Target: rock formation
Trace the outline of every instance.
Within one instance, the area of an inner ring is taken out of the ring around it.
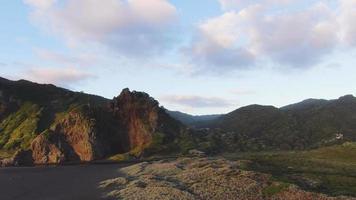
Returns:
[[[89,161],[97,159],[102,159],[115,154],[133,151],[138,156],[148,148],[158,141],[168,143],[174,141],[175,137],[180,134],[182,128],[181,124],[166,114],[164,109],[160,107],[158,102],[145,93],[137,92],[124,89],[120,95],[112,100],[79,92],[74,92],[48,84],[39,84],[23,80],[17,81],[11,81],[0,77],[0,151],[7,152],[14,152],[21,150],[32,152],[34,163],[38,164],[59,163],[71,161]],[[14,159],[7,159],[3,163],[8,163],[12,163]]]
[[[115,119],[127,136],[127,142],[126,151],[137,148],[141,149],[150,145],[155,135],[163,133],[166,141],[168,142],[173,140],[180,132],[182,125],[168,115],[165,110],[159,107],[159,103],[147,94],[140,92],[130,92],[129,89],[124,89],[118,97],[114,98],[110,105],[111,112],[112,112]]]

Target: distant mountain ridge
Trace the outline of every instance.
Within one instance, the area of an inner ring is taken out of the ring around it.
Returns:
[[[334,144],[340,142],[356,140],[356,98],[351,95],[347,95],[334,100],[319,100],[311,99],[280,108],[270,106],[252,105],[240,108],[234,111],[222,116],[208,124],[207,128],[217,128],[231,133],[230,138],[236,149],[248,150],[279,149],[305,149]],[[335,137],[342,134],[342,139]]]
[[[193,126],[197,124],[205,123],[216,119],[221,116],[220,114],[204,115],[192,115],[178,111],[172,111],[166,110],[167,113],[172,117],[176,119],[189,126]]]
[[[282,110],[286,110],[303,109],[307,109],[311,107],[318,106],[322,106],[329,102],[327,101],[329,100],[319,99],[306,99],[301,102],[293,104],[288,105],[280,108]]]

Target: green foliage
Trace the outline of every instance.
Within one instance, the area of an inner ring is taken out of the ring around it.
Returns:
[[[18,111],[10,115],[0,123],[0,147],[5,150],[28,149],[32,141],[39,133],[37,131],[41,118],[48,116],[43,116],[43,108],[41,108],[37,105],[29,102],[27,102],[22,105]],[[87,131],[90,129],[91,125],[90,121],[86,118],[85,109],[83,105],[72,104],[68,106],[68,110],[55,114],[55,118],[51,125],[46,125],[46,129],[42,132],[49,137],[49,129],[52,129],[59,123],[63,120],[69,118],[69,113],[73,112],[77,113],[80,118],[81,119],[77,119],[83,123],[74,124],[77,126],[70,127],[75,131],[77,130],[83,131]]]
[[[10,158],[14,155],[15,151],[7,150],[0,150],[0,161],[1,159]]]
[[[184,154],[186,154],[190,151],[188,150],[194,149],[198,146],[197,145],[193,136],[187,132],[184,132],[184,133],[180,135],[176,142],[178,146],[181,153]]]
[[[129,153],[124,153],[126,154],[119,154],[109,157],[108,160],[113,161],[119,162],[122,161],[128,161],[132,159],[132,158]]]
[[[165,146],[164,142],[165,138],[165,134],[158,132],[157,132],[153,134],[152,141],[150,145],[149,144],[148,149],[152,152],[158,152],[165,148],[164,146]]]
[[[251,160],[252,162],[247,167],[247,169],[259,171],[273,174],[276,179],[285,182],[296,184],[304,189],[313,191],[326,193],[330,195],[341,195],[356,196],[356,143],[344,143],[346,144],[326,147],[308,151],[296,152],[273,152],[253,153],[235,154],[235,157],[230,155],[228,159],[238,159]]]
[[[173,154],[181,150],[177,149],[177,145],[173,142],[167,140],[167,135],[163,133],[159,132],[157,132],[153,134],[153,135],[151,143],[145,147],[143,147],[144,154],[143,155],[147,157],[147,156],[160,155],[164,155]]]
[[[263,189],[262,193],[265,198],[267,198],[272,197],[272,196],[281,192],[288,188],[291,185],[287,183],[280,183],[276,182],[278,183],[272,183],[274,184],[270,185]]]
[[[10,115],[0,123],[0,147],[6,150],[15,149],[25,149],[29,148],[31,141],[36,135],[37,124],[41,115],[41,109],[35,104],[29,103],[25,103],[17,112]]]
[[[334,100],[327,101],[325,100],[309,100],[293,105],[282,108],[277,108],[270,106],[253,105],[241,108],[220,117],[206,126],[211,128],[211,132],[215,132],[221,139],[222,143],[228,150],[243,151],[300,150],[304,150],[339,144],[346,141],[356,141],[356,126],[355,122],[356,116],[356,98],[352,96],[347,96]],[[344,137],[341,140],[336,138],[336,133],[342,133]]]
[[[142,155],[144,148],[145,150],[145,147],[139,146],[138,146],[133,149],[129,151],[131,152],[127,153],[131,156],[136,157],[134,158],[138,158]]]
[[[61,119],[65,118],[69,112],[76,108],[81,107],[80,105],[85,105],[93,107],[106,104],[109,101],[104,98],[87,94],[74,92],[61,88],[56,87],[52,85],[38,84],[23,80],[17,81],[10,81],[5,79],[1,79],[0,84],[0,89],[2,92],[2,96],[0,100],[0,112],[6,110],[6,112],[0,113],[1,120],[0,123],[0,150],[6,151],[10,150],[27,149],[29,148],[32,141],[38,134],[49,130]]]

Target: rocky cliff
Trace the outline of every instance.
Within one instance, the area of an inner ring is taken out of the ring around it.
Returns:
[[[152,149],[152,145],[157,145],[157,141],[167,143],[173,142],[183,129],[182,125],[165,113],[164,109],[160,107],[158,102],[145,93],[124,89],[120,95],[112,100],[108,100],[103,98],[82,93],[76,93],[50,85],[42,85],[22,81],[16,82],[5,80],[0,80],[0,151],[14,152],[20,150],[31,151],[34,164],[40,164],[59,163],[71,161],[89,161],[97,159],[102,159],[111,155],[133,151],[139,157],[148,148]],[[36,96],[41,90],[43,94],[43,99]]]
[[[118,97],[114,98],[110,105],[110,110],[120,126],[126,133],[127,137],[127,145],[125,150],[127,151],[131,149],[141,149],[149,146],[154,138],[163,136],[166,143],[167,142],[172,142],[178,135],[182,129],[182,125],[168,115],[165,110],[159,107],[159,103],[147,94],[140,92],[130,92],[129,89],[124,89]]]

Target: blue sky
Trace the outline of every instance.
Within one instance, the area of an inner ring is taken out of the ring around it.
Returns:
[[[251,104],[282,106],[309,98],[319,98],[332,99],[347,94],[356,94],[356,20],[356,0],[219,0],[33,0],[14,1],[4,0],[0,9],[0,76],[14,80],[27,79],[42,83],[51,83],[74,90],[101,95],[110,98],[118,95],[122,89],[128,87],[133,90],[145,91],[158,100],[166,108],[195,114],[226,113],[239,107]]]

